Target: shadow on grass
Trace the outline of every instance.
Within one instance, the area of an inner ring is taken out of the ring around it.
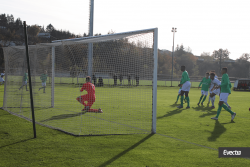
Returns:
[[[208,116],[216,115],[217,113],[217,111],[210,111],[205,114],[203,114],[199,116],[200,118]]]
[[[180,105],[180,104],[175,103],[169,106],[173,107],[176,107]]]
[[[171,116],[175,114],[178,114],[182,112],[182,109],[175,109],[175,110],[167,112],[165,115],[157,117],[157,119],[160,119],[166,117]]]
[[[211,135],[212,136],[208,137],[208,141],[212,142],[217,141],[215,140],[221,136],[219,135],[222,135],[226,130],[226,128],[217,120],[216,119],[214,129],[211,133]]]
[[[220,123],[223,124],[227,124],[236,123],[233,121],[231,121],[227,123]]]
[[[148,135],[144,138],[142,139],[138,142],[133,145],[127,149],[118,154],[109,160],[100,165],[99,167],[104,167],[110,164],[121,157],[125,154],[139,146],[141,144],[154,135],[155,134],[150,134]]]
[[[86,113],[87,112],[79,112],[81,113],[71,114],[64,114],[53,116],[51,118],[40,121],[38,122],[45,122],[53,120],[65,119],[74,117],[79,116]]]
[[[35,138],[29,138],[31,139],[27,139],[23,140],[13,143],[2,146],[0,146],[0,149],[5,147],[17,144],[22,143],[33,139]]]

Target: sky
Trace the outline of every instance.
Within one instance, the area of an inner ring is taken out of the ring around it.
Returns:
[[[205,52],[210,52],[211,55],[214,50],[223,49],[227,49],[230,53],[229,57],[232,59],[237,59],[244,53],[250,53],[250,0],[158,0],[94,0],[94,34],[99,33],[106,34],[111,30],[117,33],[158,27],[158,45],[159,49],[164,49],[172,51],[173,41],[173,34],[171,31],[172,27],[177,28],[174,41],[174,46],[183,44],[184,48],[190,47],[193,54],[198,56]],[[45,0],[41,1],[35,0],[0,0],[0,14],[13,14],[15,19],[19,17],[22,21],[26,21],[28,25],[32,25],[37,24],[46,26],[51,23],[57,29],[68,30],[76,34],[88,33],[89,13],[89,0]]]

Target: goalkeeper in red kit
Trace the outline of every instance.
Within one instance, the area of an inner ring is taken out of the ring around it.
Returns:
[[[94,84],[91,83],[90,80],[91,82],[91,78],[92,77],[88,76],[86,78],[86,83],[84,84],[83,85],[80,91],[81,92],[85,90],[87,91],[87,94],[77,97],[76,100],[78,101],[86,107],[81,111],[92,112],[98,113],[102,113],[104,112],[100,109],[102,108],[96,109],[91,109],[91,107],[95,101],[95,88]],[[87,104],[85,103],[87,100]]]

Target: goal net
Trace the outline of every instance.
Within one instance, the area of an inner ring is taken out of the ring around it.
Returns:
[[[156,133],[156,100],[157,78],[157,28],[144,30],[90,37],[53,41],[53,43],[38,44],[29,46],[29,50],[31,77],[35,116],[36,123],[74,135],[98,135],[121,134],[152,133]],[[5,77],[6,77],[3,109],[11,113],[28,120],[32,119],[31,114],[28,77],[27,72],[27,64],[24,46],[13,46],[4,48],[5,64]],[[85,101],[84,104],[90,105],[90,109],[81,111],[86,107],[76,99],[87,94],[87,90],[80,91],[86,80],[87,75],[91,77],[91,83],[95,85],[95,99],[92,105]],[[88,47],[91,42],[93,50]]]

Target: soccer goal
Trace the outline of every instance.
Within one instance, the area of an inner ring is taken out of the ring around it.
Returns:
[[[33,97],[36,123],[74,135],[102,135],[123,134],[156,133],[156,105],[157,83],[157,68],[158,28],[120,33],[90,37],[60,40],[42,44],[30,45],[29,50],[31,77],[33,93]],[[4,48],[6,81],[5,86],[3,109],[11,113],[28,120],[32,119],[31,115],[29,89],[27,81],[27,65],[24,46],[13,46]],[[87,76],[91,76],[91,81],[95,86],[95,100],[90,107],[91,110],[84,110],[84,105],[78,102],[77,98],[87,93],[86,91],[80,92]],[[90,42],[93,47],[91,52],[89,46]],[[100,107],[103,113],[97,112]]]

